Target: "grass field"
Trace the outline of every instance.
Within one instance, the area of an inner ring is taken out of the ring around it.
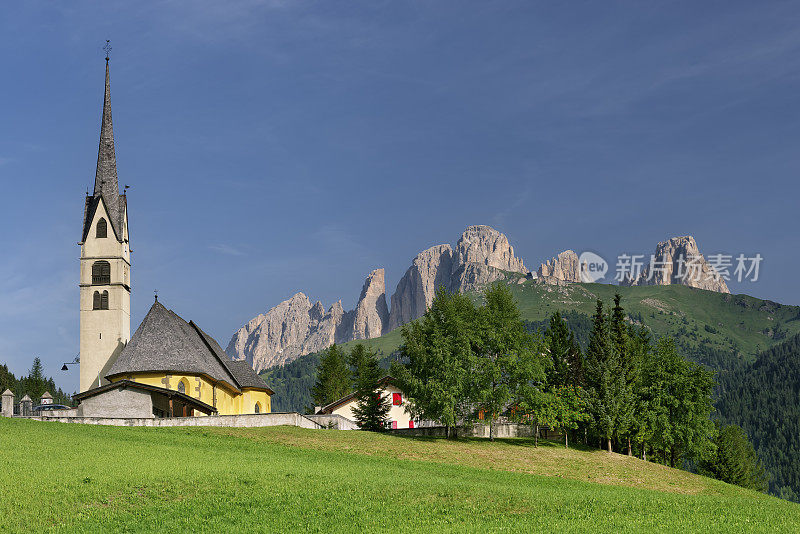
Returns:
[[[800,506],[687,473],[617,455],[596,451],[565,450],[554,443],[534,448],[528,439],[498,441],[407,438],[350,431],[316,431],[287,427],[248,429],[103,427],[0,419],[0,480],[5,495],[0,500],[0,528],[4,532],[85,532],[114,531],[271,532],[283,530],[316,532],[509,531],[603,532],[648,531],[679,532],[800,531]]]

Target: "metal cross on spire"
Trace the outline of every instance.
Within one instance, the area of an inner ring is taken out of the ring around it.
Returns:
[[[105,56],[106,61],[108,61],[110,56],[109,55],[112,48],[110,45],[110,40],[106,40],[106,44],[104,45],[103,49],[106,53],[106,58]]]

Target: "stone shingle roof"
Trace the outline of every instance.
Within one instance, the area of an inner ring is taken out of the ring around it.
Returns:
[[[242,388],[263,388],[267,387],[263,379],[259,376],[248,362],[244,360],[240,360],[236,361],[232,360],[228,363],[234,375]],[[271,389],[269,394],[272,394]]]
[[[231,360],[227,354],[221,347],[216,340],[201,329],[195,323],[189,322],[197,331],[217,358],[228,370],[235,378],[240,388],[265,388],[269,389],[264,381],[253,369],[246,361],[239,361]],[[269,390],[271,395],[273,390]]]
[[[108,60],[106,62],[104,102],[101,123],[101,129],[94,189],[91,196],[87,195],[85,205],[83,230],[81,242],[85,241],[101,198],[104,202],[111,226],[118,241],[122,243],[123,237],[122,231],[126,206],[126,198],[124,194],[120,196],[119,191],[112,120],[110,96],[110,80]]]
[[[120,242],[124,241],[122,232],[127,203],[126,195],[117,195],[117,203],[118,207],[116,216],[113,215],[109,207],[110,201],[101,195],[87,196],[85,204],[83,228],[81,243],[85,242],[88,236],[96,212],[102,199],[106,206],[106,211],[109,212],[109,222],[115,237]]]
[[[263,380],[256,375],[257,381],[236,366],[225,354],[214,339],[203,331],[192,322],[188,323],[176,314],[156,301],[128,343],[110,369],[107,377],[146,372],[181,373],[206,375],[215,380],[225,382],[235,389],[243,387],[255,387],[270,390]]]

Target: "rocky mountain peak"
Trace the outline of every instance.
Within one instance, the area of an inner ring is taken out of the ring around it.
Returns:
[[[505,271],[518,272],[524,274],[528,272],[521,259],[514,256],[514,252],[506,236],[493,228],[485,225],[468,226],[459,239],[455,249],[454,270],[466,264],[481,264]]]
[[[385,270],[381,268],[372,271],[367,278],[363,286],[355,311],[353,330],[353,339],[368,339],[382,335],[389,323],[389,312],[385,296]]]
[[[578,255],[572,250],[567,250],[560,253],[555,257],[540,265],[537,274],[538,279],[546,283],[556,284],[560,282],[565,282],[576,283],[581,282],[581,273],[582,267],[580,263]]]
[[[631,285],[662,285],[677,284],[724,293],[730,293],[725,281],[707,261],[701,253],[694,237],[686,235],[674,237],[657,245],[652,262],[642,270],[641,274],[633,281],[627,281]]]
[[[412,260],[412,264],[398,283],[395,292],[391,297],[391,307],[388,330],[392,330],[422,315],[432,303],[436,290],[440,287],[444,287],[449,290],[453,251],[449,243],[431,247],[421,252]]]
[[[521,259],[516,257],[506,236],[492,227],[479,225],[467,227],[457,243],[455,251],[449,244],[436,245],[417,254],[391,297],[391,312],[386,304],[385,269],[374,269],[365,280],[355,311],[345,311],[339,301],[325,311],[321,302],[311,303],[303,293],[298,293],[250,321],[235,333],[226,349],[231,358],[248,361],[258,371],[291,361],[301,355],[322,350],[333,343],[377,337],[423,315],[431,304],[439,288],[460,292],[479,289],[494,281],[504,279],[508,272],[528,273]]]

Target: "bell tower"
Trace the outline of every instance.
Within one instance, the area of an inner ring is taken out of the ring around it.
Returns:
[[[105,73],[105,90],[95,182],[92,194],[87,194],[85,200],[80,262],[80,392],[108,383],[103,377],[130,338],[130,315],[131,269],[126,195],[119,193],[110,98],[109,58],[107,53]]]

